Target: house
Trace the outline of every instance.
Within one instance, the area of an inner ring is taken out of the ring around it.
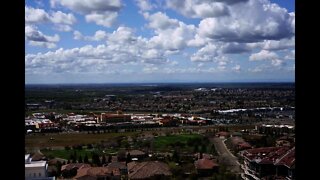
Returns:
[[[226,143],[229,148],[236,152],[246,149],[249,149],[253,147],[241,137],[235,136],[236,137],[232,137],[228,139]]]
[[[162,162],[156,161],[149,161],[147,162],[131,162],[127,164],[128,168],[129,178],[131,180],[138,179],[142,180],[153,179],[171,179],[172,173],[171,173],[168,165]]]
[[[270,176],[274,176],[278,178],[283,177],[287,179],[287,180],[291,180],[295,179],[295,147],[282,146],[284,147],[266,147],[250,149],[242,151],[241,153],[244,159],[244,164],[242,167],[246,175],[252,178],[257,179],[261,179]]]
[[[32,161],[35,161],[46,160],[46,158],[44,154],[39,151],[37,151],[32,155],[31,159],[32,157]]]
[[[216,136],[221,138],[222,139],[228,138],[230,135],[229,133],[224,131],[221,131],[215,134]]]
[[[111,169],[118,169],[121,175],[126,175],[128,174],[128,170],[125,162],[112,162],[108,164],[107,167]]]
[[[84,167],[79,169],[75,177],[73,177],[73,179],[78,180],[102,180],[106,179],[111,180],[120,180],[121,178],[121,176],[119,170],[106,167]]]
[[[126,155],[127,157],[129,153],[131,157],[132,158],[138,158],[136,159],[140,160],[146,157],[146,153],[142,151],[138,150],[131,150],[127,152]]]
[[[88,164],[84,163],[71,163],[69,164],[68,164],[61,166],[61,173],[63,177],[68,178],[72,177],[76,175],[78,170],[82,168],[92,167]]]
[[[48,167],[48,165],[46,161],[32,161],[32,159],[30,156],[30,154],[26,154],[25,157],[25,179],[28,180],[42,179],[45,180],[53,180],[56,178],[52,177],[48,177],[48,171],[47,173]]]
[[[195,167],[196,171],[199,176],[209,176],[213,174],[214,172],[218,172],[219,165],[212,159],[208,159],[207,157],[203,157],[202,159],[199,159],[194,162]]]

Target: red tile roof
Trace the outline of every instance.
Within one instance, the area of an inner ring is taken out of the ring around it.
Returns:
[[[200,160],[195,161],[195,165],[196,169],[213,169],[214,167],[218,167],[219,165],[212,160],[204,158],[202,159],[198,159]]]
[[[154,161],[150,161],[146,162],[142,162],[140,163],[136,162],[132,162],[127,164],[128,168],[129,175],[129,179],[149,179],[152,177],[159,175],[171,176],[172,174],[169,169],[168,165],[162,162]]]
[[[76,179],[83,179],[85,176],[87,180],[93,177],[99,177],[116,176],[120,176],[120,173],[118,169],[105,167],[84,167],[86,168],[82,168],[77,171],[77,175],[73,178]]]
[[[249,160],[261,164],[266,164],[285,165],[290,168],[294,165],[295,160],[294,147],[292,148],[285,146],[281,147],[267,147],[251,149],[244,151],[243,156]]]
[[[229,133],[224,131],[222,131],[215,134],[218,136],[229,136]]]
[[[289,168],[294,168],[295,162],[295,147],[294,147],[288,151],[285,155],[277,159],[275,165],[284,165],[288,167]]]
[[[61,167],[61,171],[65,170],[69,170],[68,171],[74,168],[78,168],[79,169],[87,167],[92,167],[88,164],[82,163],[72,163],[64,165]]]

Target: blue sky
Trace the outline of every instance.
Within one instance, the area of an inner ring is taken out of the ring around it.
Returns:
[[[146,82],[275,82],[295,82],[295,1],[285,0],[181,0],[134,0],[130,1],[118,0],[52,0],[48,1],[34,0],[25,2],[25,84],[76,83],[123,83]]]

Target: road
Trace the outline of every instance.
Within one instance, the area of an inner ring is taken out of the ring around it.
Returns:
[[[237,173],[241,173],[242,171],[240,167],[240,163],[238,161],[237,157],[234,156],[228,149],[225,144],[223,140],[217,137],[213,137],[215,138],[210,138],[210,140],[214,145],[219,155],[219,159],[218,159],[220,164],[222,164],[226,165],[228,169],[232,172]]]

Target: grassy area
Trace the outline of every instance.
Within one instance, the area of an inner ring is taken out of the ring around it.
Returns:
[[[186,148],[187,141],[191,139],[195,139],[202,138],[202,136],[197,134],[182,134],[180,135],[174,135],[164,136],[156,137],[153,144],[155,149],[160,150],[168,150],[168,147],[178,143],[180,144],[184,144]]]
[[[98,143],[102,140],[106,141],[120,136],[133,136],[139,133],[140,132],[125,132],[123,133],[114,133],[92,134],[81,133],[67,134],[50,134],[40,135],[42,134],[31,135],[25,136],[25,147],[37,147],[41,148],[48,147],[62,147],[75,145],[84,144],[94,143]],[[51,136],[55,140],[50,140]]]
[[[57,158],[58,156],[58,158],[69,159],[70,155],[70,154],[74,154],[75,151],[77,156],[77,157],[82,156],[83,159],[87,153],[87,155],[90,159],[91,157],[91,152],[92,154],[93,150],[86,149],[83,149],[81,150],[41,150],[42,153],[47,157],[53,157]]]

